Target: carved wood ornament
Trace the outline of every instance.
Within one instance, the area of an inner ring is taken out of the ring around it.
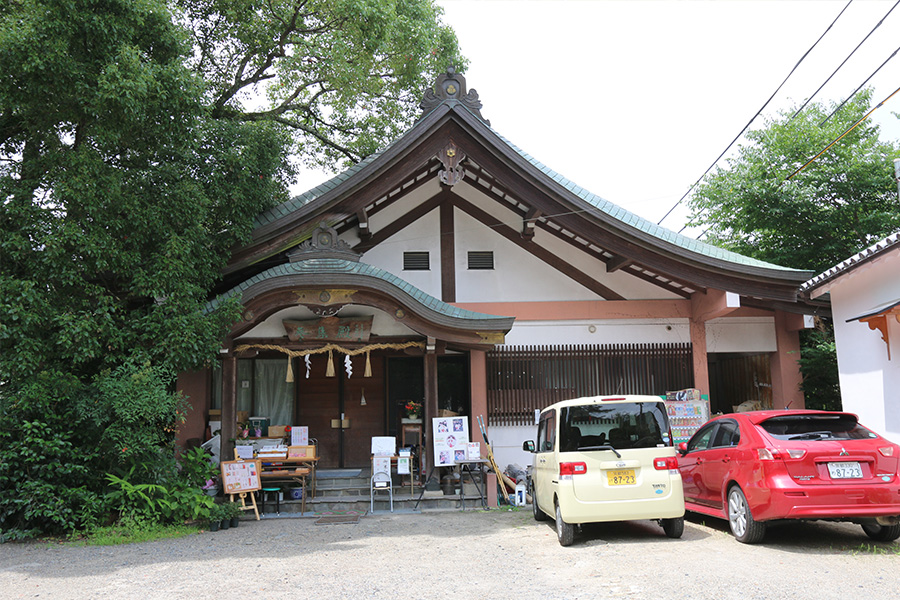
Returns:
[[[442,184],[449,186],[453,186],[464,178],[465,170],[461,163],[465,159],[466,155],[452,140],[436,155],[444,167],[439,173],[439,177]]]

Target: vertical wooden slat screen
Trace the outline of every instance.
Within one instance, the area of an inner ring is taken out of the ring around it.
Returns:
[[[534,423],[534,411],[564,399],[597,395],[634,394],[662,395],[669,391],[693,387],[692,350],[689,344],[622,344],[600,345],[522,346],[501,346],[487,354],[488,385],[487,396],[489,425],[529,425]]]

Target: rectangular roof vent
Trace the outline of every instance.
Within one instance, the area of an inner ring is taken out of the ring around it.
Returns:
[[[429,252],[425,251],[416,251],[412,252],[403,252],[403,270],[430,270]]]
[[[494,257],[492,251],[468,251],[468,270],[494,270]]]

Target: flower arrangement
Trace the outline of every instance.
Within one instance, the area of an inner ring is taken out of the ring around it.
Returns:
[[[422,412],[422,403],[414,401],[408,401],[404,407],[407,413],[408,418],[415,419],[419,418]]]

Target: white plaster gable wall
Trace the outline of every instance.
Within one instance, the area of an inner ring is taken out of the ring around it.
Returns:
[[[457,302],[577,300],[592,300],[599,299],[595,293],[571,279],[461,210],[457,209],[454,214],[457,287]],[[549,251],[627,299],[673,299],[679,296],[660,287],[631,275],[622,270],[607,274],[605,263],[574,247],[537,227],[533,242]],[[515,230],[522,231],[524,222],[519,216],[464,182],[454,186],[454,192]],[[467,266],[468,251],[494,251],[495,271],[468,271]]]
[[[883,434],[896,443],[900,443],[900,326],[895,319],[888,319],[889,335],[891,342],[891,361],[887,356],[887,347],[879,331],[869,329],[867,324],[857,321],[846,322],[900,297],[900,250],[880,259],[859,267],[832,283],[830,287],[843,409],[858,414],[862,423]]]
[[[473,218],[456,210],[454,221],[456,232],[456,301],[461,302],[512,302],[566,300],[597,300],[596,294],[564,275],[538,258],[525,251]],[[468,251],[492,251],[494,255],[494,270],[472,271],[467,270]]]
[[[436,298],[441,298],[440,231],[439,210],[433,210],[394,235],[364,253],[360,260],[365,263],[377,267],[394,274],[421,290]],[[403,270],[403,252],[429,251],[430,267],[429,271]]]

